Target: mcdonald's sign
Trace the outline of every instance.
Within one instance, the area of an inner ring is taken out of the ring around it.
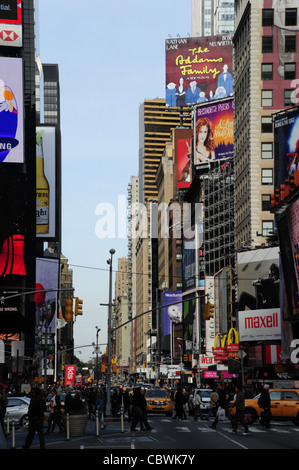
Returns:
[[[238,357],[237,354],[239,350],[239,336],[237,331],[233,328],[231,328],[228,333],[228,334],[223,336],[219,333],[216,334],[214,344],[213,352],[214,356],[214,360],[219,362],[223,362],[228,360],[228,358],[233,358]]]

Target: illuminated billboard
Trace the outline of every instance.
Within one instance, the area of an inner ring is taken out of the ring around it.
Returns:
[[[299,169],[299,108],[294,108],[282,114],[276,115],[274,119],[274,184],[275,188],[279,188],[281,184],[284,184],[286,179],[290,177],[290,175],[294,174],[294,171]]]
[[[5,2],[0,2],[0,46],[7,46],[22,47],[22,0],[5,0]]]
[[[193,135],[193,129],[185,129],[179,128],[174,130],[175,148],[175,161],[177,165],[177,173],[178,189],[182,189],[190,187],[191,182],[191,156],[192,152],[191,145],[191,139]]]
[[[234,129],[233,125],[234,107],[234,99],[228,99],[198,106],[195,108],[194,139],[194,165],[197,167],[212,160],[219,160],[233,157],[234,153]]]
[[[39,238],[50,239],[55,237],[56,233],[56,219],[57,197],[56,185],[57,183],[56,160],[56,128],[52,126],[41,126],[36,129],[36,236]]]
[[[24,140],[23,117],[23,72],[22,59],[9,57],[0,57],[0,162],[11,163],[24,163]]]
[[[233,94],[233,63],[232,58],[233,54],[232,35],[217,35],[219,36],[184,38],[176,38],[166,39],[166,106],[171,107],[179,107],[191,105],[232,96]]]

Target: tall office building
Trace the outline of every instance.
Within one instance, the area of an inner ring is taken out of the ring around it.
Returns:
[[[234,0],[192,0],[192,37],[211,36],[219,34],[228,34],[234,32]]]
[[[244,245],[251,247],[267,244],[268,238],[274,231],[274,217],[270,210],[270,198],[274,191],[274,143],[272,115],[281,110],[293,106],[292,95],[295,86],[293,82],[299,66],[298,48],[299,38],[299,12],[298,3],[294,2],[287,5],[281,4],[278,10],[272,7],[272,0],[259,1],[237,0],[235,6],[236,32],[234,38],[235,115],[234,124],[235,159],[235,201],[236,247],[238,251]]]
[[[139,202],[144,204],[147,198],[157,198],[158,193],[156,182],[156,173],[167,141],[171,140],[171,133],[173,129],[182,125],[188,128],[192,127],[191,116],[191,112],[190,108],[183,108],[182,111],[177,108],[166,108],[164,99],[157,98],[152,100],[146,100],[140,105],[139,118]]]

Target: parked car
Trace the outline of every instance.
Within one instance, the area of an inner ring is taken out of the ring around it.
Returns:
[[[201,399],[204,404],[200,406],[203,413],[207,413],[210,408],[210,398],[212,391],[212,389],[196,389],[194,390],[193,403],[195,403],[195,399],[198,392],[200,391],[201,393]]]
[[[30,398],[26,397],[7,397],[7,407],[5,419],[5,422],[7,422],[7,416],[11,425],[13,419],[17,425],[24,426],[28,426],[28,410],[30,402]]]
[[[171,416],[173,407],[172,401],[168,390],[163,388],[153,388],[149,389],[146,389],[145,394],[147,405],[147,412],[165,412],[167,416]]]
[[[299,425],[299,389],[269,389],[269,391],[271,402],[271,413],[273,418],[280,420],[291,420],[297,425]],[[245,399],[245,415],[247,415],[247,422],[250,424],[259,418],[263,410],[258,406],[258,400],[261,394],[259,394],[251,399]],[[235,407],[230,409],[231,414],[235,414]]]

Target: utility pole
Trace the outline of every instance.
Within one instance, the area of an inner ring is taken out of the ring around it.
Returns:
[[[107,264],[109,264],[109,293],[108,316],[108,362],[107,385],[107,402],[106,411],[107,415],[110,415],[111,401],[111,375],[112,371],[111,362],[112,357],[111,356],[111,344],[112,322],[112,257],[115,252],[114,248],[109,250],[111,256],[109,260],[107,260]]]

